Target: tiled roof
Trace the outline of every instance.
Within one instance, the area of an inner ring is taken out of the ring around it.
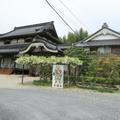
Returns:
[[[8,53],[20,53],[18,52],[23,51],[28,48],[31,44],[36,43],[42,43],[48,48],[52,50],[58,50],[57,45],[54,43],[44,38],[37,36],[39,37],[36,37],[35,41],[34,41],[31,43],[18,44],[12,45],[8,44],[10,45],[1,45],[0,48],[0,53],[4,54],[3,53],[5,54]]]
[[[110,45],[111,46],[116,45],[120,45],[120,39],[115,39],[117,40],[95,40],[87,42],[82,42],[78,45],[81,46],[103,46]]]
[[[18,44],[14,45],[6,45],[0,46],[0,53],[19,53],[20,50],[28,46],[28,44]]]
[[[3,34],[0,35],[0,38],[4,38],[18,36],[22,36],[27,35],[40,33],[44,31],[45,30],[52,30],[56,33],[55,29],[54,28],[53,22],[45,22],[47,23],[36,24],[24,26],[19,27],[15,27],[14,30],[7,33]]]
[[[120,39],[116,39],[118,40],[94,40],[86,43],[90,46],[98,46],[111,45],[120,45]]]
[[[52,50],[57,50],[57,45],[56,44],[51,42],[52,41],[47,40],[44,38],[38,36],[34,39],[36,40],[34,41],[20,50],[22,51],[28,48],[26,47],[30,47],[28,46],[34,43],[42,43],[48,48]]]
[[[86,47],[89,46],[87,47],[92,46],[108,46],[106,45],[111,46],[116,45],[120,45],[120,33],[113,30],[108,27],[107,23],[104,23],[101,29],[96,32],[95,33],[91,35],[87,38],[81,41],[79,41],[73,44],[75,46]],[[104,39],[105,35],[111,35],[111,38],[110,36],[106,36],[109,38],[106,39],[105,37]],[[99,37],[102,36],[101,38],[97,38],[99,35]],[[95,39],[96,38],[98,39]]]

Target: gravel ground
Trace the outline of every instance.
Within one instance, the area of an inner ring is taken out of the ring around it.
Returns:
[[[120,120],[120,95],[118,94],[111,94],[91,93],[87,93],[73,92],[61,90],[51,89],[39,88],[41,89],[0,89],[0,120]]]
[[[21,80],[21,76],[19,75],[0,75],[0,120],[120,120],[120,94],[116,93],[117,94],[103,93],[98,93],[87,91],[70,90],[70,89],[66,90],[62,89],[42,88],[31,85],[32,80],[39,79],[37,78],[25,76],[25,85],[20,84]]]
[[[21,81],[22,77],[21,75],[0,75],[0,88],[10,88],[15,89],[20,88],[18,89],[23,88],[32,88],[33,87],[32,82],[34,80],[40,79],[38,77],[34,77],[26,76],[25,74],[24,79],[24,85],[21,85]]]

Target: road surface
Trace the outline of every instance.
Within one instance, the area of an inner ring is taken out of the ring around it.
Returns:
[[[63,90],[47,89],[43,88],[39,89],[5,89],[1,88],[0,91],[0,120],[120,120],[120,94],[109,94],[95,93],[73,92]]]

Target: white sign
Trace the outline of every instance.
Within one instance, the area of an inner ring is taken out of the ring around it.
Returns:
[[[53,69],[52,82],[52,87],[55,88],[63,88],[63,84],[64,70],[64,65],[53,65]]]

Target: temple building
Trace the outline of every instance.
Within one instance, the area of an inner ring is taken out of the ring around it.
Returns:
[[[27,25],[28,26],[15,27],[14,30],[13,30],[9,32],[4,34],[0,34],[0,70],[2,73],[5,69],[5,71],[9,71],[9,73],[13,72],[13,70],[17,69],[21,69],[21,66],[15,63],[16,58],[18,54],[43,55],[58,55],[62,54],[62,52],[59,48],[58,45],[62,43],[61,42],[58,38],[58,36],[55,29],[53,21],[52,22],[48,22],[39,24]]]
[[[43,23],[30,25],[18,27],[15,27],[14,30],[4,34],[0,34],[0,73],[4,73],[6,72],[9,74],[14,72],[17,70],[21,70],[22,68],[22,66],[15,63],[15,61],[17,57],[17,55],[21,54],[38,55],[50,56],[54,55],[59,56],[63,55],[64,48],[65,49],[67,49],[71,47],[82,47],[88,50],[92,51],[96,51],[101,54],[114,54],[119,56],[120,54],[120,33],[115,31],[108,27],[107,23],[104,23],[101,29],[94,33],[84,40],[74,43],[72,45],[64,45],[59,39],[56,31],[54,26],[54,22],[52,21],[53,22],[49,22]],[[25,69],[29,69],[27,67],[27,65]]]
[[[101,54],[111,54],[120,55],[120,33],[115,31],[110,28],[109,27],[107,24],[108,23],[104,23],[101,29],[96,32],[95,33],[91,35],[87,38],[85,40],[77,42],[78,43],[72,44],[76,47],[83,47],[90,50],[91,51],[96,51]]]

